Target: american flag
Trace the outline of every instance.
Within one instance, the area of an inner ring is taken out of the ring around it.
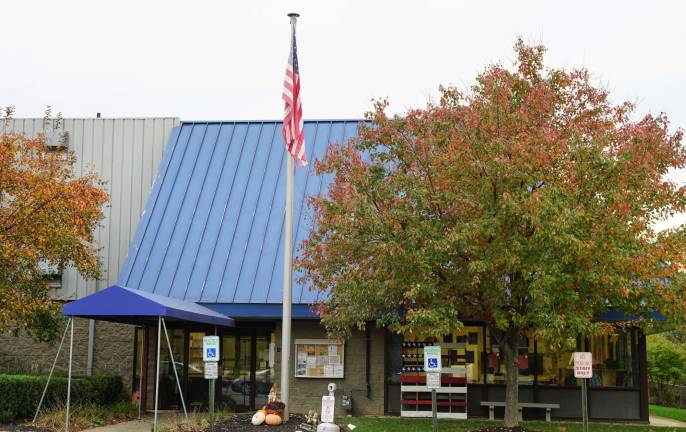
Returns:
[[[302,114],[302,107],[300,93],[300,80],[297,56],[297,52],[295,28],[293,28],[292,35],[291,47],[284,84],[284,88],[282,97],[285,102],[283,129],[284,142],[288,151],[301,166],[307,165],[307,161],[305,152],[304,129]]]

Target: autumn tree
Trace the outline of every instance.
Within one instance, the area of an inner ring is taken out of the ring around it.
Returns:
[[[528,332],[554,346],[577,335],[613,331],[595,318],[612,309],[648,319],[657,309],[676,322],[682,322],[686,310],[682,283],[671,277],[684,266],[684,227],[656,233],[654,223],[684,210],[685,191],[664,177],[670,169],[683,167],[686,155],[681,145],[682,131],[670,132],[666,115],[646,115],[638,120],[632,103],[613,104],[606,90],[594,84],[589,71],[582,69],[569,70],[544,67],[544,47],[525,45],[520,39],[515,46],[517,59],[513,69],[497,64],[486,67],[467,91],[442,87],[440,101],[394,116],[385,115],[386,101],[376,102],[356,140],[331,146],[316,168],[320,175],[333,174],[327,193],[311,198],[315,224],[302,248],[297,265],[313,288],[329,294],[319,308],[323,323],[331,334],[348,335],[351,329],[374,321],[398,333],[440,336],[462,326],[462,320],[482,320],[501,347],[506,365],[506,427],[517,425],[518,376],[517,349],[519,337]]]
[[[61,305],[51,300],[46,278],[52,270],[73,266],[86,278],[98,278],[100,274],[97,246],[94,242],[93,231],[103,216],[102,207],[109,197],[100,180],[94,175],[75,176],[74,167],[76,158],[72,151],[51,149],[46,145],[45,138],[31,139],[21,135],[7,134],[0,136],[0,332],[15,332],[26,329],[35,339],[44,340],[54,337],[55,325],[61,311]]]

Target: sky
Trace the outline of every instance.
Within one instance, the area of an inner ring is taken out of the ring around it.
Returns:
[[[673,129],[686,127],[686,24],[686,1],[650,1],[415,1],[388,0],[346,1],[234,1],[119,0],[115,1],[71,0],[3,0],[0,4],[0,26],[4,39],[0,47],[0,106],[15,105],[17,117],[40,117],[48,104],[67,117],[93,117],[98,111],[105,117],[175,116],[185,120],[279,119],[284,107],[280,97],[290,41],[288,12],[298,12],[298,47],[304,114],[308,119],[361,118],[370,107],[370,99],[386,97],[391,101],[390,112],[402,112],[436,98],[439,84],[467,87],[486,65],[497,62],[510,67],[514,60],[513,45],[517,37],[547,46],[546,63],[554,67],[587,67],[600,85],[610,90],[614,101],[636,102],[638,114],[667,112]],[[686,173],[671,174],[678,182],[686,181]]]

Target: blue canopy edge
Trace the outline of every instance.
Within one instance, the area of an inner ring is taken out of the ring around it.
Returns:
[[[157,317],[228,327],[235,327],[234,319],[199,304],[189,301],[177,299],[117,285],[113,285],[105,289],[64,305],[63,310],[63,316],[89,318],[107,321],[120,322],[134,324],[143,323]]]
[[[215,311],[232,317],[236,319],[282,319],[282,304],[259,304],[249,303],[245,304],[225,303],[203,303],[203,305]],[[319,315],[314,311],[312,306],[307,304],[292,304],[292,319],[318,319]]]

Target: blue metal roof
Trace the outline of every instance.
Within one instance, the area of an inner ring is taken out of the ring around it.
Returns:
[[[253,305],[243,309],[256,316],[255,305],[272,305],[263,312],[274,309],[282,301],[283,231],[285,200],[285,154],[280,121],[246,122],[185,122],[173,130],[142,217],[118,281],[120,285],[165,296],[203,303],[214,309],[230,309],[234,317],[241,317],[241,305]],[[314,175],[312,162],[305,169],[296,168],[294,202],[294,257],[301,241],[305,238],[312,223],[306,201],[308,196],[326,192],[330,178]],[[305,136],[308,162],[322,158],[329,143],[344,142],[357,135],[358,120],[305,121]],[[311,292],[293,277],[293,304],[307,305],[317,301],[317,293]],[[294,308],[294,312],[303,309],[303,317],[312,315],[307,308]]]
[[[148,320],[159,317],[221,326],[234,327],[234,320],[197,303],[176,299],[114,285],[63,306],[63,316],[81,317],[134,324],[141,324]]]

